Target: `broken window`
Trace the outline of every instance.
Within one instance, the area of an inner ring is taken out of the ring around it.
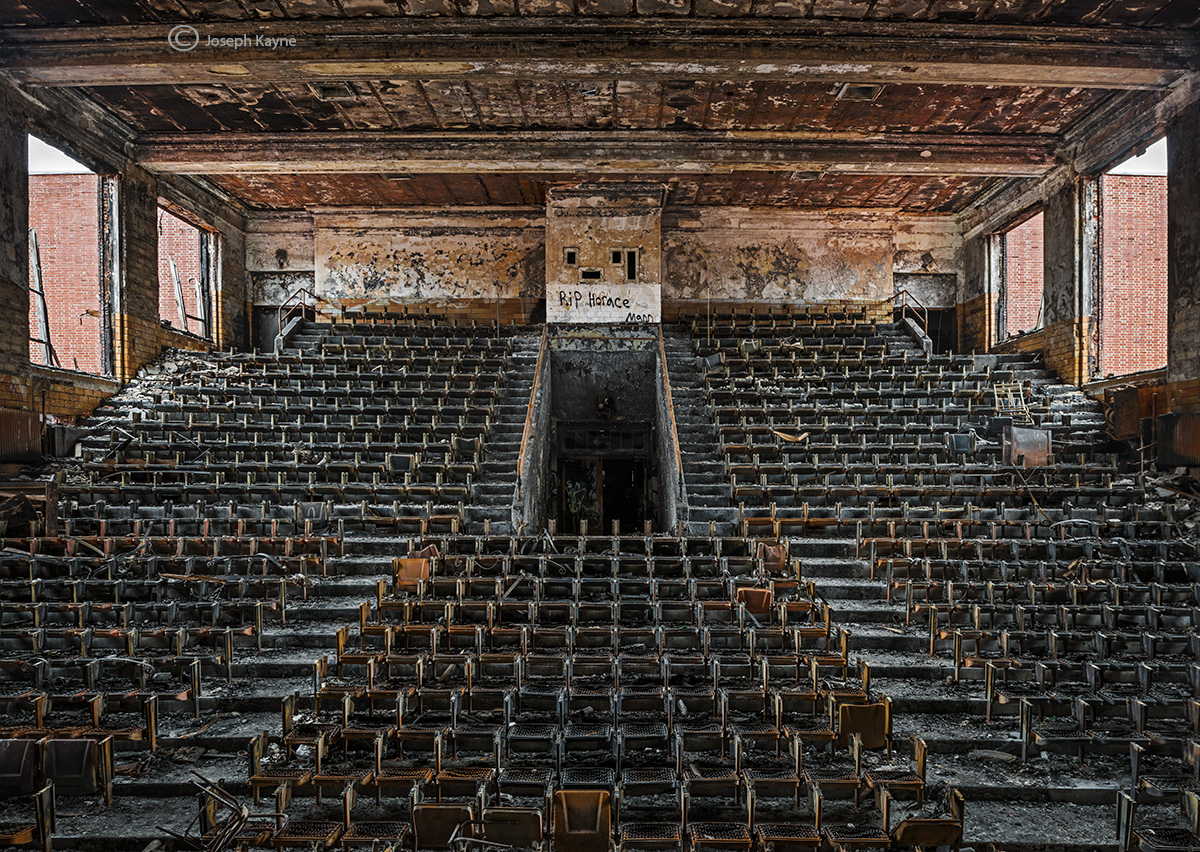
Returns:
[[[111,373],[109,298],[113,267],[112,242],[115,180],[97,174],[57,148],[32,135],[28,137],[29,167],[29,318],[30,362],[103,376]]]
[[[578,248],[572,247],[564,248],[564,262],[566,266],[571,267],[578,266]]]
[[[610,253],[611,257],[611,261],[613,265],[621,266],[624,279],[627,282],[636,282],[638,269],[638,250],[633,248],[628,249],[612,249]]]
[[[999,340],[1040,328],[1043,324],[1044,263],[1043,244],[1043,214],[1039,212],[1004,233],[1002,239],[1001,287],[1000,292],[1001,303],[998,315],[1001,323]]]
[[[175,329],[204,338],[211,338],[211,284],[215,243],[215,234],[184,219],[160,206],[158,213],[159,311],[161,319]]]
[[[1162,368],[1167,363],[1167,210],[1166,139],[1161,139],[1143,153],[1116,166],[1100,178],[1100,285],[1095,305],[1098,329],[1098,374],[1102,377]]]

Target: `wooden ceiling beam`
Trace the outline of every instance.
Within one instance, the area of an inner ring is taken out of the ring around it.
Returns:
[[[150,170],[166,173],[201,174],[305,173],[385,173],[390,174],[519,172],[716,174],[753,171],[794,171],[801,180],[827,173],[890,175],[942,175],[1036,177],[1058,164],[1054,137],[938,136],[911,134],[882,134],[859,138],[823,138],[816,134],[624,132],[518,131],[500,132],[217,134],[167,134],[144,136],[134,146],[134,158]]]
[[[1200,65],[1195,30],[773,20],[622,19],[613,21],[546,18],[399,19],[358,18],[352,20],[198,23],[184,32],[166,25],[0,29],[0,68],[20,82],[41,86],[170,85],[223,81],[272,82],[470,78],[666,80],[670,79],[755,80],[1162,89]],[[173,30],[181,47],[199,41],[191,50],[174,50],[168,40]]]

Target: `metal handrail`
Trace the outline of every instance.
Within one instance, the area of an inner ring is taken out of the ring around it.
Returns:
[[[548,346],[548,326],[543,326],[542,334],[535,369],[535,374],[527,409],[523,433],[517,463],[517,480],[519,488],[522,475],[530,433],[532,429],[532,424],[534,405],[541,381],[544,356]]]
[[[681,491],[685,488],[679,438],[678,437],[675,414],[662,332],[660,325],[658,337],[661,369],[661,377],[666,393],[666,400],[670,418],[670,427]]]
[[[293,299],[304,294],[311,296],[313,300],[312,308],[315,310],[318,304],[326,301],[309,288],[301,287],[291,293],[277,309],[278,333],[282,333],[285,326],[285,316],[290,320],[293,311],[297,308],[306,309],[311,306],[304,303],[302,298],[296,303],[292,304]]]
[[[906,317],[910,310],[920,324],[923,335],[928,336],[928,310],[908,289],[901,289],[895,293],[892,299],[896,309],[900,310],[902,318]]]

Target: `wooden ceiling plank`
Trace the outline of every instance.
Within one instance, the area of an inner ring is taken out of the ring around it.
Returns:
[[[679,16],[688,15],[692,10],[691,0],[636,0],[635,7],[639,15],[650,16]]]
[[[490,128],[514,128],[523,126],[524,118],[520,105],[516,82],[507,80],[484,81],[470,81],[467,85],[473,101],[478,111],[482,126]]]
[[[810,15],[814,18],[833,18],[838,19],[861,20],[866,16],[870,4],[857,0],[815,0]]]
[[[565,90],[560,84],[540,81],[523,81],[521,87],[528,128],[570,128],[576,125],[570,106],[570,100]]]
[[[648,131],[523,131],[517,132],[389,133],[179,134],[148,136],[136,146],[136,156],[150,168],[171,173],[376,171],[399,155],[413,172],[521,171],[534,162],[548,168],[584,168],[602,172],[637,171],[687,171],[708,172],[830,169],[867,174],[983,174],[1032,177],[1046,173],[1057,161],[1050,137],[1032,136],[1015,139],[958,135],[947,138],[915,134],[876,135],[869,139],[812,139],[756,134],[738,136],[727,133],[689,134]]]
[[[85,90],[86,94],[104,107],[114,112],[129,124],[144,132],[160,133],[184,129],[160,109],[141,96],[140,89],[132,89],[116,86],[98,87]]]
[[[400,14],[400,3],[395,0],[340,0],[343,12],[348,17],[373,16],[395,16]]]
[[[758,17],[785,18],[809,18],[814,0],[752,0],[751,15]]]
[[[1171,27],[1183,27],[1194,28],[1200,26],[1200,6],[1192,0],[1174,0],[1164,7],[1162,11],[1155,15],[1151,22],[1154,26]]]
[[[692,130],[701,128],[713,83],[706,81],[672,80],[663,82],[662,93],[662,116],[661,125],[663,129],[684,130]]]
[[[319,130],[347,130],[343,113],[336,108],[334,104],[317,96],[310,86],[302,84],[280,84],[275,87],[303,116]]]
[[[288,132],[313,130],[316,126],[309,121],[305,112],[296,108],[295,104],[280,91],[278,86],[270,85],[266,86],[241,86],[246,93],[243,98],[252,102],[265,113],[272,130]]]
[[[356,130],[391,130],[396,128],[396,124],[389,111],[385,108],[374,89],[368,82],[352,82],[347,84],[355,92],[355,98],[351,100],[338,101],[343,113]]]
[[[576,120],[576,127],[610,128],[613,124],[613,90],[615,85],[614,81],[589,81],[567,80],[562,83],[572,113]]]
[[[344,17],[342,11],[334,0],[277,0],[289,18],[339,18]]]
[[[102,41],[84,38],[77,29],[52,27],[9,28],[0,38],[0,62],[19,81],[39,85],[152,85],[211,82],[232,72],[259,82],[317,80],[446,79],[611,79],[648,80],[691,79],[909,83],[1165,89],[1200,62],[1196,42],[1177,30],[1132,30],[1117,27],[1061,28],[1043,36],[1046,27],[959,27],[936,36],[923,25],[877,22],[826,22],[832,32],[788,31],[788,27],[815,22],[740,21],[723,34],[701,19],[657,20],[655,31],[597,17],[572,29],[554,28],[552,19],[500,18],[444,20],[459,13],[455,0],[409,0],[414,14],[444,17],[421,22],[425,30],[392,30],[401,19],[361,17],[348,22],[296,20],[235,25],[215,23],[196,25],[203,38],[262,34],[297,37],[297,44],[284,50],[252,44],[234,49],[202,45],[184,54],[169,47],[164,24],[117,27]],[[350,23],[359,29],[347,32],[331,24]],[[582,0],[588,2],[625,4],[631,0]]]
[[[648,129],[657,127],[660,90],[658,84],[624,80],[618,80],[615,85],[614,99],[615,109],[614,113],[615,119],[614,124],[617,128]]]
[[[756,83],[727,83],[712,87],[710,100],[705,120],[704,130],[731,130],[748,126],[758,94]]]
[[[928,18],[931,0],[875,0],[867,14],[867,19],[880,20],[923,20]]]
[[[693,13],[698,17],[724,18],[748,16],[752,12],[752,0],[693,0]]]
[[[375,89],[381,101],[397,125],[403,129],[431,128],[437,125],[429,103],[418,84],[409,80],[386,80],[376,84]]]

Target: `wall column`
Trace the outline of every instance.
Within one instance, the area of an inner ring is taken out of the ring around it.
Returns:
[[[25,117],[0,94],[0,375],[25,376],[29,371],[28,215],[28,178],[27,127]],[[9,396],[0,389],[0,408],[17,401],[3,402]]]
[[[116,378],[124,383],[133,377],[139,368],[159,355],[162,332],[159,319],[158,298],[158,230],[157,223],[159,188],[157,179],[141,169],[131,166],[121,175],[120,208],[121,278],[117,296],[114,300],[114,346]]]
[[[958,336],[957,347],[960,352],[986,352],[992,342],[992,299],[989,288],[988,252],[987,248],[988,236],[981,233],[964,242],[964,271],[961,291],[958,298],[956,324]]]
[[[1200,379],[1200,103],[1192,103],[1178,117],[1168,131],[1168,334],[1168,383]]]
[[[1064,381],[1080,385],[1090,378],[1091,309],[1095,242],[1094,195],[1083,178],[1075,177],[1046,199],[1044,206],[1044,311],[1041,335],[1042,350],[1048,366],[1057,371]]]

